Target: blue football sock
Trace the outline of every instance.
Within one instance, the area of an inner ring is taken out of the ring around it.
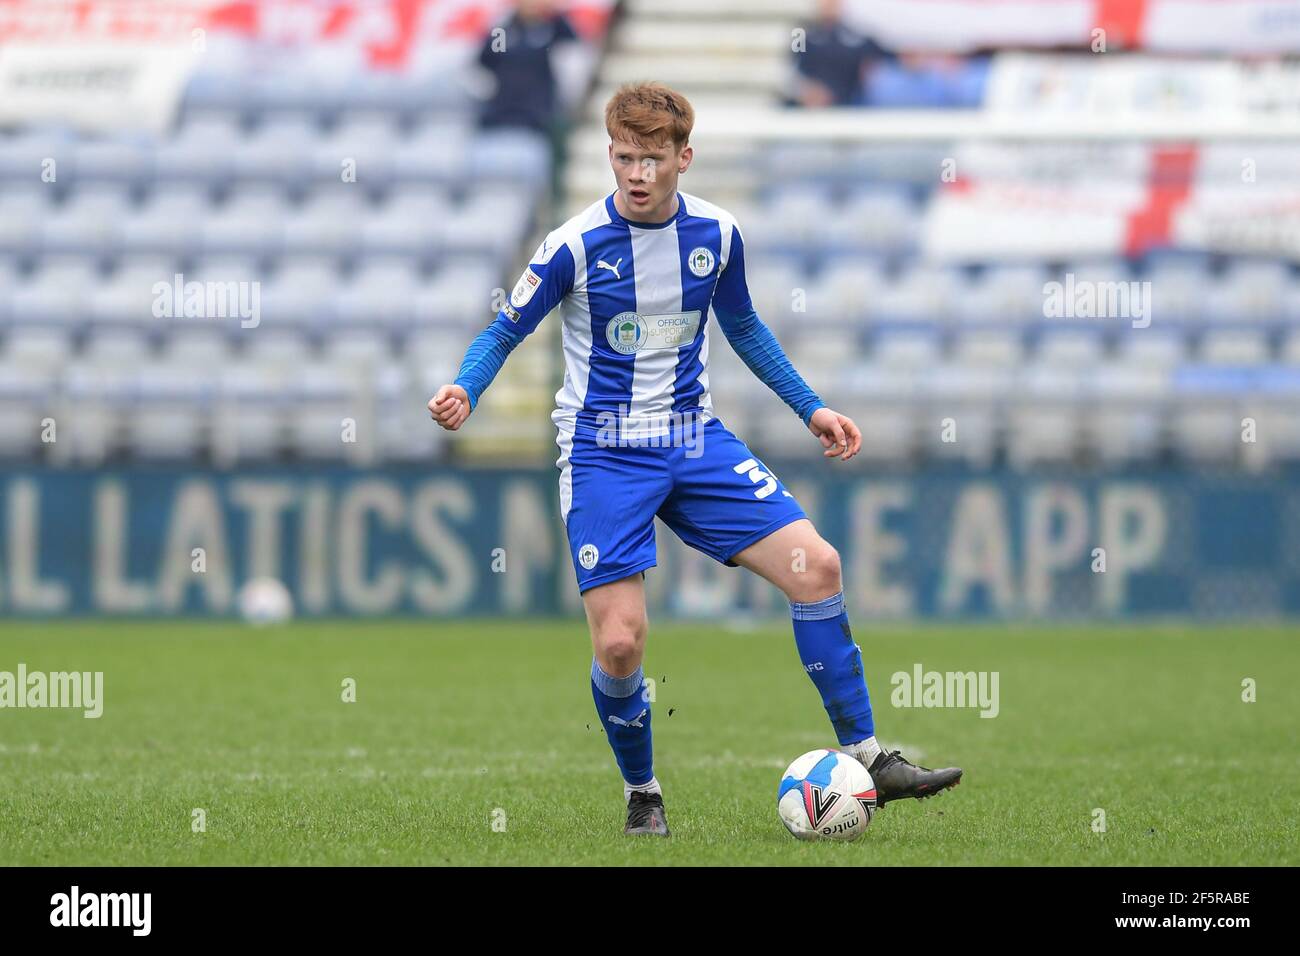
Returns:
[[[791,602],[791,609],[796,645],[803,665],[819,691],[841,747],[857,743],[875,735],[873,719],[860,651],[852,637],[842,591],[822,601],[807,603]]]
[[[643,672],[641,666],[631,675],[621,678],[610,677],[593,658],[591,673],[593,697],[600,719],[625,782],[633,786],[651,783],[654,777],[653,766],[650,703],[642,699]]]

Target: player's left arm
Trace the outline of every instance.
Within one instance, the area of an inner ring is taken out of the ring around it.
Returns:
[[[738,227],[733,226],[728,260],[715,289],[712,306],[719,325],[733,348],[755,375],[789,405],[821,443],[826,457],[840,457],[844,462],[855,456],[861,448],[861,432],[852,419],[829,408],[792,366],[772,331],[761,320],[754,309],[745,278],[743,242]]]

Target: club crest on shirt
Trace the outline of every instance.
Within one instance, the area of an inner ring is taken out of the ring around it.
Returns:
[[[584,569],[589,570],[593,569],[599,561],[599,552],[595,545],[589,543],[582,546],[578,553],[579,562]]]
[[[624,312],[616,316],[607,323],[607,340],[611,348],[621,354],[631,354],[637,352],[645,343],[648,331],[644,318],[636,312]]]
[[[706,247],[700,246],[691,251],[688,261],[688,267],[695,276],[703,278],[709,276],[713,271],[716,264],[716,258],[713,252]]]

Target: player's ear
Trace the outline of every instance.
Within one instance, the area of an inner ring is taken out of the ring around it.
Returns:
[[[681,150],[679,158],[679,173],[685,173],[692,161],[693,157],[693,148],[688,144]]]

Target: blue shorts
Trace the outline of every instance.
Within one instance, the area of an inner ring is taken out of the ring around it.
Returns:
[[[654,518],[658,515],[684,543],[731,567],[734,555],[780,528],[806,516],[794,497],[760,460],[715,417],[696,429],[687,441],[634,444],[602,442],[594,429],[580,425],[572,432],[560,431],[561,506],[580,592],[630,576],[656,565]]]

